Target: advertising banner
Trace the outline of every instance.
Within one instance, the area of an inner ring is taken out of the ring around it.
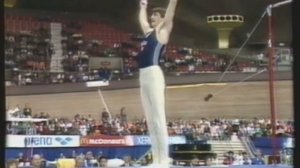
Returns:
[[[151,143],[150,137],[148,136],[133,136],[134,144],[138,146],[139,145],[150,145]],[[170,136],[169,139],[169,144],[186,144],[186,138],[183,136]]]
[[[80,143],[80,136],[74,135],[67,136],[57,135],[11,135],[7,135],[6,138],[6,147],[11,148],[27,148],[25,147],[34,148],[42,148],[61,147],[79,147]]]
[[[102,135],[100,136],[89,136],[81,137],[80,142],[80,146],[85,147],[117,147],[128,146],[132,146],[134,145],[133,140],[131,136],[110,136]]]
[[[80,144],[80,146],[85,147],[115,147],[134,146],[144,146],[151,145],[151,141],[149,136],[110,136],[102,135],[100,136],[91,136],[81,137]],[[186,138],[183,136],[173,136],[169,137],[169,144],[186,144]]]

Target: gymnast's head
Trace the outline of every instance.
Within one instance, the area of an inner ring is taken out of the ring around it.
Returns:
[[[166,10],[165,8],[157,7],[156,7],[152,9],[151,12],[150,21],[151,27],[155,28],[157,26],[163,21],[165,16]]]

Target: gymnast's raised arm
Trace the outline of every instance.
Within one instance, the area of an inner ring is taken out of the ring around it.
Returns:
[[[140,5],[139,18],[139,22],[141,27],[144,34],[146,34],[152,30],[152,29],[148,21],[147,7],[148,3],[147,0],[140,0]]]

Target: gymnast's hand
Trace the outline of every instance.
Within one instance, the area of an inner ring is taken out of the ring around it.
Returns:
[[[144,7],[146,7],[148,4],[148,0],[140,0],[140,5]]]

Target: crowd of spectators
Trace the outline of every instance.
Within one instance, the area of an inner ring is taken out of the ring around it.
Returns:
[[[248,154],[248,153],[244,151],[240,151],[237,153],[236,153],[232,151],[228,151],[228,152],[224,154],[225,158],[223,161],[223,164],[226,165],[262,165],[266,164],[266,162],[264,156],[259,151],[255,154],[254,158],[251,158]]]
[[[218,54],[211,52],[204,51],[200,49],[196,49],[185,47],[181,47],[172,50],[167,54],[167,58],[164,62],[164,66],[168,71],[172,71],[191,74],[202,72],[223,72],[228,66],[233,59],[228,55],[222,54]],[[256,67],[260,66],[253,61],[237,60],[232,63],[230,67],[227,71],[241,72],[246,67]]]
[[[45,27],[40,27],[35,30],[31,31],[22,31],[19,33],[9,33],[5,34],[5,62],[7,67],[13,66],[14,68],[26,70],[35,70],[39,71],[46,70],[46,64],[49,60],[53,51],[51,46],[50,39],[49,31]]]
[[[128,121],[127,116],[126,107],[120,108],[120,112],[112,116],[104,108],[100,116],[95,117],[89,114],[87,115],[82,115],[78,114],[71,118],[66,118],[52,117],[47,113],[42,112],[39,114],[33,113],[29,104],[25,104],[23,108],[18,105],[16,107],[8,108],[7,113],[9,116],[21,118],[44,118],[49,120],[35,123],[33,122],[7,122],[7,134],[38,134],[45,135],[56,134],[81,135],[83,136],[95,134],[116,135],[146,135],[148,132],[147,126],[145,118],[138,119],[134,121]],[[168,121],[168,129],[169,135],[185,135],[189,141],[208,139],[217,140],[228,140],[234,133],[240,136],[248,136],[253,138],[270,136],[272,131],[271,122],[269,119],[260,119],[256,118],[252,119],[213,119],[201,118],[197,120],[187,120],[177,119]],[[292,137],[294,132],[293,121],[278,120],[276,124],[276,136]]]
[[[78,153],[74,150],[70,156],[68,156],[62,153],[53,161],[49,161],[40,154],[35,154],[31,157],[28,157],[21,153],[15,158],[7,161],[8,168],[23,167],[30,167],[43,168],[45,165],[49,168],[55,167],[57,165],[63,164],[61,160],[67,159],[69,163],[75,168],[86,168],[109,167],[133,167],[146,166],[152,162],[150,157],[143,157],[139,159],[126,155],[116,158],[107,158],[100,150],[97,155],[91,151],[87,151],[86,153]],[[278,157],[280,156],[272,157],[266,157],[258,150],[254,157],[252,158],[244,151],[240,151],[237,153],[232,152],[234,151],[229,151],[224,154],[224,160],[222,161],[218,160],[216,156],[208,158],[203,162],[196,157],[191,158],[189,165],[191,167],[198,167],[202,165],[210,166],[219,165],[225,165],[229,166],[240,165],[259,165],[287,163],[286,159],[289,157]],[[171,164],[177,165],[179,163],[174,160]],[[70,163],[70,160],[74,161]],[[289,161],[289,164],[293,163]],[[16,167],[8,167],[10,166],[14,166]]]
[[[60,155],[55,161],[49,161],[40,154],[35,154],[31,157],[30,158],[26,157],[23,153],[19,153],[19,155],[15,158],[8,161],[7,162],[7,167],[10,168],[24,167],[42,168],[46,166],[49,168],[55,167],[58,165],[63,165],[62,160],[66,159],[69,160],[69,165],[74,165],[71,167],[78,168],[86,168],[109,167],[125,167],[140,166],[144,166],[149,165],[150,161],[147,157],[137,160],[128,155],[124,155],[123,157],[110,159],[109,158],[105,156],[100,152],[97,154],[92,153],[94,152],[89,151],[84,154],[85,153],[76,153],[76,151],[73,151],[71,156],[65,156],[62,152]],[[70,160],[74,160],[71,163]]]
[[[285,150],[287,149],[283,149],[277,152],[279,153],[276,155],[270,156],[268,157],[265,155],[259,150],[258,150],[254,153],[254,157],[252,158],[244,151],[240,151],[237,153],[236,153],[232,151],[228,151],[228,152],[224,154],[225,158],[223,161],[223,164],[226,165],[257,165],[276,164],[292,164],[293,162],[292,154],[289,153]]]
[[[206,159],[204,163],[195,156],[192,158],[190,163],[191,167],[195,167],[200,166],[204,164],[208,166],[217,165],[225,165],[229,166],[244,165],[253,165],[282,164],[292,164],[292,160],[291,155],[287,155],[284,151],[280,151],[281,154],[273,156],[269,156],[263,155],[261,151],[257,150],[252,158],[246,151],[236,151],[238,152],[230,151],[224,153],[224,159],[222,160],[217,159],[217,156],[215,155]]]
[[[13,84],[19,85],[42,84],[76,82],[83,82],[93,80],[118,80],[133,76],[138,70],[136,56],[140,48],[139,45],[141,38],[139,34],[134,34],[130,36],[126,34],[122,34],[113,28],[105,30],[115,38],[105,39],[101,39],[101,37],[96,35],[104,32],[95,32],[95,37],[88,37],[87,35],[91,29],[97,29],[99,25],[103,27],[110,27],[102,23],[96,23],[86,25],[84,21],[75,22],[64,18],[59,18],[62,25],[61,39],[62,59],[61,64],[63,68],[63,72],[55,72],[51,71],[51,56],[57,52],[55,47],[51,40],[50,29],[50,23],[56,19],[49,16],[42,21],[48,23],[48,27],[44,25],[37,29],[30,29],[25,31],[13,32],[7,28],[5,31],[5,61],[6,69],[11,71],[10,77]],[[230,56],[206,52],[199,49],[176,46],[178,47],[171,46],[166,49],[166,57],[160,61],[166,72],[177,72],[177,74],[186,73],[191,74],[201,72],[224,71],[230,62],[231,58]],[[117,57],[122,58],[122,65],[118,68],[107,66],[103,66],[96,68],[90,68],[90,57]],[[243,67],[255,67],[259,66],[255,62],[242,60],[233,63],[229,71],[243,71]],[[121,38],[121,36],[128,36],[125,38]]]
[[[5,45],[5,69],[10,70],[11,72],[11,80],[15,81],[17,85],[24,85],[33,83],[33,80],[41,80],[44,78],[48,68],[52,53],[56,51],[53,50],[53,46],[50,42],[50,38],[49,31],[44,27],[40,27],[35,30],[29,31],[22,31],[18,33],[6,33],[5,36],[4,47]],[[24,73],[19,73],[21,71]]]
[[[85,116],[77,114],[72,118],[62,118],[52,117],[47,113],[43,112],[39,114],[34,113],[29,104],[25,104],[24,107],[17,105],[11,108],[8,107],[7,112],[11,117],[18,118],[48,119],[48,121],[35,123],[31,122],[7,122],[7,134],[48,135],[79,135],[83,136],[94,135],[147,135],[148,131],[147,130],[146,120],[144,118],[133,121],[128,120],[127,112],[125,107],[121,108],[119,113],[111,117],[109,112],[104,109],[101,114],[100,112],[98,117],[93,117],[89,114]],[[186,136],[188,143],[192,143],[196,141],[209,140],[229,140],[233,134],[240,136],[248,136],[253,138],[265,136],[270,136],[271,133],[270,120],[254,118],[252,119],[213,119],[199,118],[201,119],[191,121],[179,119],[168,121],[168,125],[169,135],[182,135]],[[214,157],[208,159],[205,164],[210,165],[222,164],[225,165],[253,165],[266,164],[266,160],[261,153],[257,153],[255,157],[251,159],[247,152],[241,151],[235,154],[233,151],[229,151],[224,155],[225,160],[221,161]],[[95,155],[90,152],[86,154],[78,154],[74,151],[71,157],[62,153],[58,158],[68,158],[72,157],[76,160],[76,164],[79,164],[84,167],[89,166],[104,167],[108,160],[105,156],[99,156]],[[277,136],[293,136],[293,121],[285,121],[281,120],[277,122]],[[124,164],[133,165],[144,165],[152,161],[145,159],[137,161],[129,156],[122,158]],[[37,157],[40,158],[40,156],[35,155],[31,161],[27,158],[19,159],[24,157],[21,153],[18,160],[10,161],[9,164],[14,164],[14,163],[26,165],[37,164],[33,159]],[[42,162],[42,158],[40,164],[50,164],[52,163]],[[193,162],[196,167],[196,160]]]

